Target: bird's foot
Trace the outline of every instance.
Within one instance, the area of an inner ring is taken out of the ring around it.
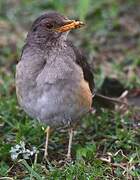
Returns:
[[[60,159],[59,164],[64,165],[66,165],[72,162],[72,160],[71,156],[65,156],[67,157],[63,160],[61,160]]]
[[[45,156],[44,154],[43,161],[48,163],[49,161],[49,160],[48,156]]]
[[[65,161],[67,162],[71,162],[72,160],[71,155],[67,155]]]

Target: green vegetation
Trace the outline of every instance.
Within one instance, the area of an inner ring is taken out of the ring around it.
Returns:
[[[32,21],[40,14],[48,9],[53,9],[63,13],[71,18],[82,19],[87,23],[86,27],[80,30],[72,31],[69,37],[74,42],[76,46],[83,48],[88,55],[90,64],[95,66],[95,78],[97,89],[101,87],[105,77],[116,77],[124,86],[124,88],[131,90],[137,90],[140,85],[140,21],[140,4],[138,0],[133,1],[131,0],[118,1],[112,0],[90,0],[86,1],[82,0],[72,1],[60,0],[56,1],[50,0],[35,1],[31,0],[17,0],[9,1],[1,0],[0,5],[0,179],[11,179],[35,179],[39,180],[44,179],[65,179],[69,180],[76,179],[90,180],[97,179],[112,179],[116,180],[123,179],[140,179],[140,113],[140,109],[131,107],[113,110],[100,109],[100,111],[85,118],[77,129],[73,141],[73,147],[72,151],[73,157],[73,162],[66,164],[60,160],[64,160],[67,149],[68,136],[66,132],[53,132],[50,139],[49,150],[50,155],[49,162],[43,162],[43,151],[45,139],[45,125],[33,120],[24,113],[19,106],[16,99],[14,80],[15,67],[20,55],[26,34]],[[36,146],[36,153],[32,156],[28,153],[28,159],[20,153],[16,160],[12,160],[10,151],[12,147],[16,149],[16,145],[20,145],[21,141],[25,143],[25,149],[32,151],[33,147]]]

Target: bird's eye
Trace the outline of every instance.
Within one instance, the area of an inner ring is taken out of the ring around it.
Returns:
[[[48,24],[47,22],[46,27],[49,29],[53,28],[53,25],[49,23]]]

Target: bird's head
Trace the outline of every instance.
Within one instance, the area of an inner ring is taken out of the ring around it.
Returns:
[[[30,42],[32,38],[32,40],[36,40],[36,42],[49,43],[58,41],[63,40],[61,41],[66,40],[67,35],[70,30],[82,27],[84,24],[83,22],[74,20],[70,20],[66,17],[56,12],[52,11],[51,11],[42,15],[35,20],[33,24],[30,32],[29,32],[27,40],[30,39]]]

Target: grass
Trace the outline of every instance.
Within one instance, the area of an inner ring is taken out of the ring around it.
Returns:
[[[54,131],[50,137],[49,150],[49,162],[45,162],[43,159],[45,136],[45,130],[46,125],[40,123],[28,117],[18,105],[15,92],[14,79],[15,66],[24,42],[25,34],[31,21],[43,11],[49,7],[64,12],[68,15],[77,17],[78,15],[74,13],[76,4],[79,4],[78,14],[87,22],[87,28],[80,31],[72,32],[71,40],[77,38],[76,44],[84,49],[89,55],[91,66],[94,58],[96,88],[100,88],[103,81],[106,76],[114,76],[128,89],[138,89],[140,82],[138,77],[140,61],[139,57],[140,41],[140,33],[136,31],[137,21],[135,20],[135,29],[129,29],[129,23],[123,23],[121,14],[129,15],[130,8],[132,12],[131,18],[136,20],[139,13],[135,14],[137,3],[132,1],[116,2],[115,0],[99,2],[95,0],[93,5],[91,0],[87,1],[85,5],[85,12],[82,12],[85,1],[76,1],[72,3],[60,1],[55,2],[43,0],[39,5],[36,1],[24,1],[18,4],[17,2],[9,4],[2,0],[0,8],[1,9],[0,28],[1,39],[0,60],[0,179],[25,179],[23,180],[35,179],[39,180],[44,179],[65,179],[69,180],[74,179],[86,179],[90,180],[95,179],[112,179],[116,180],[123,179],[140,179],[140,144],[139,115],[139,109],[134,108],[110,110],[101,109],[92,115],[89,115],[82,120],[80,126],[76,129],[73,141],[72,154],[73,162],[65,164],[63,161],[67,150],[68,136],[67,132],[62,132]],[[16,149],[16,145],[21,145],[21,141],[25,143],[25,150],[32,150],[35,145],[37,151],[33,156],[24,152],[19,155],[16,160],[12,160],[10,151],[12,147]],[[24,155],[28,156],[27,160]],[[9,9],[9,11],[4,10]]]
[[[53,133],[50,139],[49,151],[50,155],[50,163],[45,163],[43,160],[43,151],[45,138],[45,134],[41,124],[32,120],[18,107],[15,96],[7,98],[4,97],[0,103],[1,114],[0,112],[1,127],[0,134],[1,134],[0,143],[1,146],[0,151],[0,174],[2,177],[7,176],[25,179],[32,179],[31,177],[38,179],[44,178],[51,179],[73,179],[101,179],[112,178],[121,179],[126,176],[128,179],[132,177],[138,178],[140,175],[139,165],[140,159],[140,146],[139,142],[140,134],[139,129],[135,128],[132,118],[134,112],[127,112],[124,116],[119,112],[111,112],[104,110],[98,115],[91,115],[83,120],[80,126],[76,131],[73,143],[73,162],[67,164],[59,163],[60,160],[64,159],[66,152],[68,138],[66,132],[61,133],[57,132]],[[21,140],[25,142],[27,147],[30,149],[35,145],[38,151],[36,156],[31,157],[27,160],[25,160],[21,157],[14,161],[11,160],[9,149],[20,143]]]

